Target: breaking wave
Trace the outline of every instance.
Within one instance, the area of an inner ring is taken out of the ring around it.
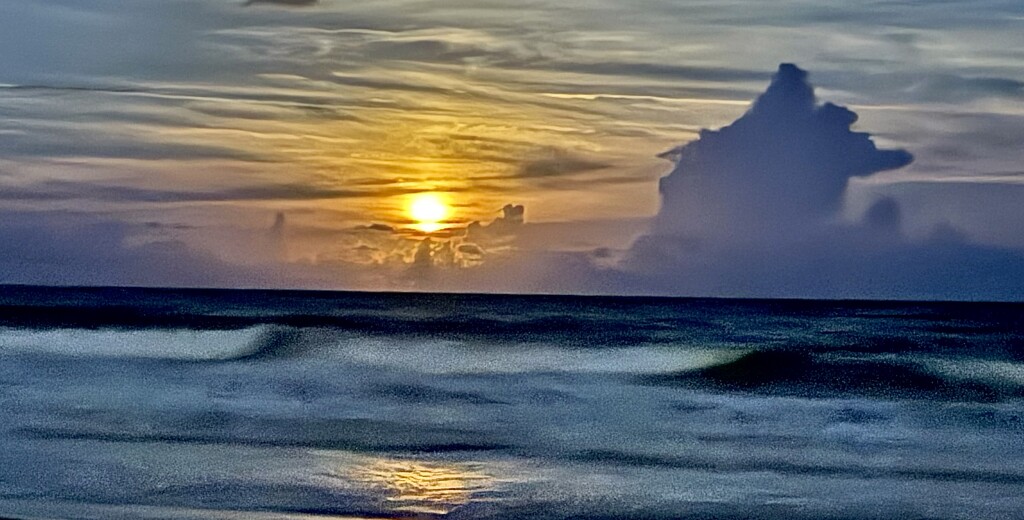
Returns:
[[[331,329],[301,329],[271,325],[232,330],[143,329],[0,329],[0,353],[81,357],[156,359],[203,362],[210,361],[265,362],[306,358],[431,374],[508,373],[547,372],[651,374],[692,370],[728,362],[744,353],[736,350],[659,345],[627,348],[576,348],[543,343],[492,343],[395,336],[355,334]]]
[[[226,360],[253,355],[272,341],[277,333],[272,327],[258,326],[236,330],[144,329],[81,329],[75,328],[53,329],[28,329],[0,328],[0,354],[29,354],[86,357],[139,358],[181,360]]]
[[[359,333],[331,328],[300,328],[278,325],[261,325],[225,330],[176,328],[166,329],[140,328],[0,328],[0,355],[36,355],[87,358],[152,359],[185,362],[269,362],[305,359],[389,370],[430,374],[600,373],[635,375],[645,384],[764,394],[830,398],[853,395],[887,399],[935,399],[953,401],[989,402],[1024,395],[1024,363],[973,358],[945,357],[916,353],[856,352],[826,349],[745,348],[683,344],[651,344],[629,347],[607,346],[579,347],[579,341],[558,343],[455,339],[439,337]]]
[[[725,363],[695,370],[645,376],[641,380],[650,384],[793,396],[837,398],[850,395],[887,399],[927,399],[986,402],[1024,395],[1024,364],[963,359],[946,359],[825,351],[755,350]]]

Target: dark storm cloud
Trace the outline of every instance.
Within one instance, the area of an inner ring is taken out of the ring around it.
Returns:
[[[866,210],[862,223],[840,224],[837,212],[850,179],[906,165],[913,159],[905,150],[878,150],[868,135],[848,129],[857,117],[852,111],[827,103],[819,106],[803,71],[791,65],[782,65],[770,86],[747,113],[732,124],[717,131],[702,131],[699,139],[670,152],[677,166],[659,185],[664,202],[650,233],[635,242],[619,275],[598,272],[594,277],[621,290],[667,294],[779,297],[1018,299],[1024,295],[1024,256],[1018,252],[969,244],[959,232],[940,231],[923,240],[911,240],[902,234],[903,211],[895,198],[879,198]]]
[[[832,215],[839,207],[849,179],[905,166],[911,162],[913,156],[902,150],[886,151],[878,150],[867,134],[850,131],[858,116],[848,109],[829,103],[818,105],[804,71],[792,65],[783,64],[768,89],[745,115],[733,123],[717,131],[703,130],[697,140],[673,151],[676,168],[659,182],[664,205],[656,221],[655,233],[664,235],[717,234],[722,238],[765,237],[764,233],[790,233],[790,228],[817,222]]]

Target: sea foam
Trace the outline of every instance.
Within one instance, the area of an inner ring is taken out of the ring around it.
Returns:
[[[87,357],[145,358],[183,360],[221,360],[235,358],[251,351],[256,343],[268,333],[268,327],[259,326],[238,330],[141,329],[48,329],[40,330],[30,329],[0,328],[0,354],[39,354]]]

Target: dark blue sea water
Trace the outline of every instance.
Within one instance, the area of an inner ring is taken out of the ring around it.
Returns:
[[[977,519],[1024,518],[1024,304],[771,301],[0,287],[0,515],[21,518],[436,518]]]

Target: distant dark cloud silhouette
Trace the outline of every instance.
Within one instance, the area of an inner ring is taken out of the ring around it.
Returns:
[[[863,219],[866,226],[876,232],[881,233],[900,233],[901,213],[899,205],[896,200],[890,197],[882,197],[874,202],[865,214]]]
[[[151,228],[149,224],[140,226],[100,219],[86,214],[65,212],[23,212],[0,210],[0,275],[0,283],[20,283],[54,285],[138,285],[161,286],[244,286],[259,283],[274,284],[267,273],[228,264],[209,254],[196,250],[177,240],[168,239],[137,242],[142,227]]]
[[[549,177],[567,175],[605,169],[609,168],[611,164],[581,157],[559,150],[549,150],[539,157],[526,162],[521,165],[517,176],[523,178]]]
[[[696,238],[712,232],[717,239],[747,238],[790,233],[793,226],[803,227],[829,217],[839,209],[848,179],[906,166],[913,157],[903,150],[879,151],[867,134],[849,130],[858,117],[851,110],[829,103],[817,105],[812,87],[806,81],[807,73],[791,64],[783,64],[765,93],[761,95],[746,114],[730,125],[718,130],[703,130],[696,140],[669,153],[677,167],[659,183],[664,205],[654,225],[657,235],[684,235]]]
[[[375,231],[391,233],[395,231],[395,227],[384,224],[376,223],[365,226],[365,229]]]
[[[1024,250],[1024,213],[1020,208],[1020,201],[1024,200],[1024,179],[1018,180],[1014,178],[1020,175],[1016,172],[1004,172],[990,177],[986,181],[987,174],[976,174],[957,180],[943,182],[929,181],[913,181],[861,186],[848,199],[847,211],[851,217],[866,214],[878,198],[890,198],[899,203],[903,231],[912,236],[928,236],[937,225],[953,226],[962,233],[983,244],[996,245]],[[967,179],[978,177],[978,182],[972,182]]]
[[[466,231],[467,240],[485,240],[505,237],[514,233],[525,223],[525,207],[521,205],[506,204],[502,209],[502,215],[488,224],[475,221],[469,224]]]
[[[878,150],[868,134],[849,130],[858,117],[850,110],[830,103],[818,104],[805,72],[793,65],[782,64],[769,87],[746,114],[720,130],[702,130],[698,139],[664,154],[677,165],[659,184],[663,203],[649,233],[636,241],[618,271],[595,272],[593,281],[618,288],[614,291],[690,295],[781,297],[1019,299],[1024,295],[1024,256],[1015,251],[975,245],[951,228],[943,228],[923,239],[911,240],[902,232],[903,211],[895,198],[879,197],[867,207],[859,223],[843,223],[839,215],[849,180],[908,165],[913,157],[904,150]]]
[[[466,243],[467,244],[462,244],[457,247],[457,252],[464,254],[479,257],[484,255],[484,252],[482,248],[476,244]]]

